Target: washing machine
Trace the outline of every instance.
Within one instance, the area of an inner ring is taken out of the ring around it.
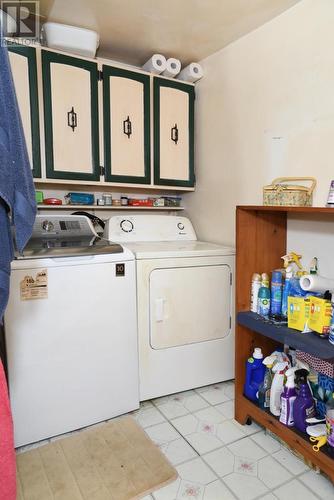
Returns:
[[[141,401],[227,380],[234,378],[234,285],[235,249],[197,240],[196,234],[190,220],[184,217],[161,215],[133,215],[131,216],[113,216],[106,224],[105,237],[112,241],[118,242],[133,252],[136,258],[140,396]]]
[[[139,407],[135,259],[131,252],[120,245],[107,242],[97,236],[89,219],[79,215],[38,215],[34,227],[33,236],[24,250],[12,264],[10,297],[4,320],[10,399],[14,424],[15,447],[21,446],[81,428],[131,411]]]

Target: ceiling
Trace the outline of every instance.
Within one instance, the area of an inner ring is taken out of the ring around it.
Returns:
[[[99,56],[105,57],[141,66],[152,54],[157,52],[169,57],[178,57],[184,65],[204,58],[258,27],[286,10],[301,0],[40,0],[40,11],[48,20],[96,30],[100,35],[100,43]]]

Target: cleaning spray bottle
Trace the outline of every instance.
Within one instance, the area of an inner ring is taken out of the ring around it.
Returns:
[[[293,408],[294,404],[297,394],[295,387],[295,371],[298,369],[294,367],[295,368],[290,368],[286,371],[286,375],[287,379],[283,392],[281,395],[281,407],[280,422],[285,425],[289,427],[294,426]]]
[[[270,412],[276,416],[280,416],[281,411],[280,407],[281,399],[281,395],[283,390],[284,380],[285,373],[288,367],[289,366],[287,362],[277,362],[273,367],[272,372],[273,370],[274,376],[273,381],[271,386],[270,395]]]
[[[297,396],[294,402],[293,408],[294,418],[294,426],[302,432],[306,432],[307,424],[305,420],[315,416],[315,404],[313,396],[310,388],[308,382],[308,376],[309,372],[304,369],[299,369],[295,371],[297,385],[299,386],[299,391]]]
[[[260,386],[263,381],[265,373],[265,367],[262,362],[263,360],[263,356],[261,348],[255,347],[252,357],[248,358],[246,365],[246,380],[244,386],[244,393],[247,398],[253,401],[257,401],[257,394]]]
[[[261,384],[258,391],[258,403],[260,408],[264,409],[270,407],[270,391],[273,379],[272,368],[274,363],[277,359],[277,355],[267,356],[263,361],[263,363],[266,367],[266,370],[263,382]]]
[[[261,278],[261,286],[258,293],[258,314],[264,317],[268,317],[270,312],[270,296],[269,279],[269,275],[266,273],[262,273]]]

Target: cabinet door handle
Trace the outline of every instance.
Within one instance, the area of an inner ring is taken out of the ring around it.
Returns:
[[[72,105],[72,109],[67,113],[68,121],[68,126],[71,127],[73,132],[74,132],[76,127],[77,127],[77,114],[74,110],[74,108]]]
[[[175,126],[171,128],[171,140],[176,144],[177,144],[179,137],[179,131],[176,123]]]
[[[132,123],[129,117],[129,115],[126,120],[123,121],[123,132],[130,140],[130,136],[132,135]]]

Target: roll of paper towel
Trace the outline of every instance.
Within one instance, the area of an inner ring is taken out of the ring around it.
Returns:
[[[191,63],[182,70],[179,75],[178,78],[185,81],[192,82],[194,83],[203,77],[203,70],[200,64],[196,63]]]
[[[143,66],[144,70],[152,73],[159,74],[166,70],[167,64],[166,57],[160,54],[154,54]]]
[[[323,293],[329,290],[329,291],[334,290],[334,280],[319,276],[310,274],[311,275],[305,275],[300,278],[300,285],[303,290],[309,292],[319,292]]]
[[[169,58],[168,60],[167,58],[167,66],[164,72],[163,73],[164,76],[170,77],[172,78],[179,74],[179,73],[181,69],[181,62],[177,59],[173,58]]]

